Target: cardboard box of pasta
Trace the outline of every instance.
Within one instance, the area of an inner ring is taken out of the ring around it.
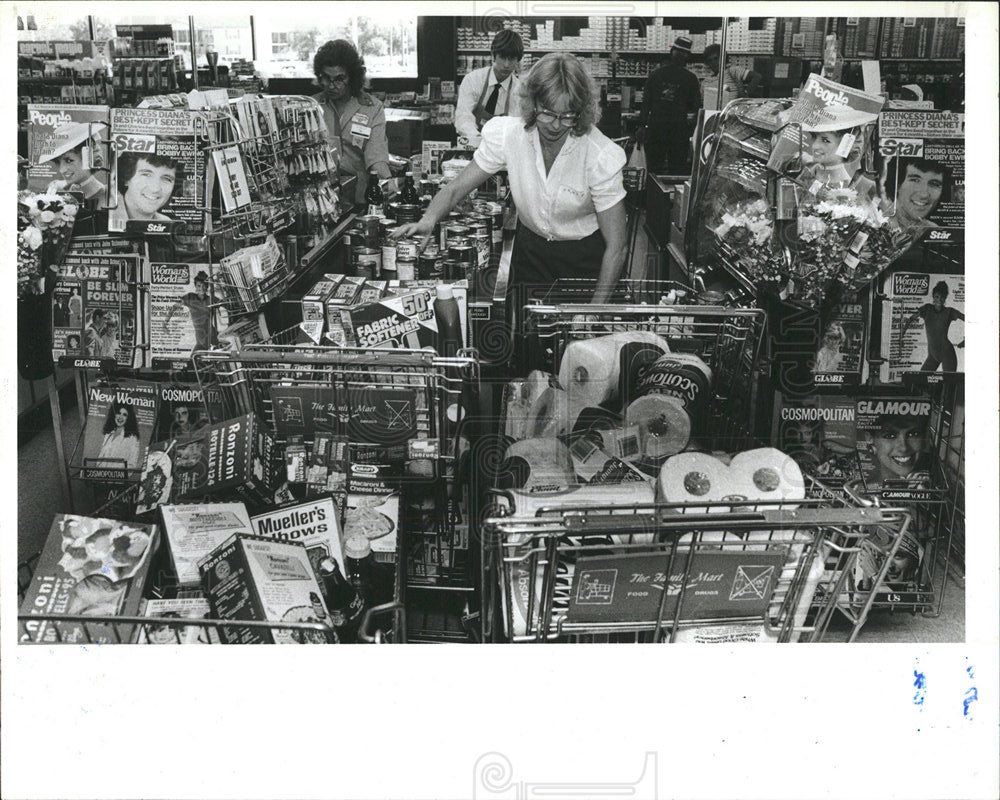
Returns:
[[[275,444],[273,434],[263,421],[254,415],[245,415],[211,426],[206,434],[206,443],[208,454],[208,471],[204,488],[205,494],[232,490],[250,505],[268,504],[276,487],[275,472]]]
[[[199,562],[202,586],[211,608],[213,618],[240,621],[267,621],[276,623],[317,622],[328,624],[330,619],[305,546],[300,542],[280,541],[272,538],[235,534]],[[220,627],[220,638],[227,644],[267,643],[271,644],[326,643],[326,636],[320,631],[238,625]]]
[[[156,525],[123,522],[114,520],[65,514],[56,514],[20,609],[21,617],[42,616],[81,615],[101,617],[134,616],[138,614],[157,541],[158,529]],[[113,643],[131,641],[135,631],[131,625],[61,620],[28,619],[19,623],[19,641],[27,643]]]

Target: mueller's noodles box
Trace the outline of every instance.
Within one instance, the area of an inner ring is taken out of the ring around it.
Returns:
[[[329,557],[336,561],[343,572],[345,567],[341,545],[342,535],[339,522],[339,515],[331,497],[323,497],[254,516],[251,520],[256,535],[281,541],[300,542],[306,547],[308,557],[316,575],[320,576],[319,565],[323,559]]]
[[[281,541],[270,538],[236,534],[199,562],[202,585],[215,619],[244,621],[268,621],[277,623],[315,622],[329,624],[330,619],[305,546],[301,542]],[[219,629],[223,643],[234,644],[267,643],[272,644],[327,643],[326,636],[321,631],[243,626],[226,626]]]
[[[388,295],[375,302],[340,308],[341,322],[348,345],[369,348],[401,348],[418,349],[437,346],[438,327],[434,302],[436,297],[435,284],[428,282],[424,285],[399,285],[403,282],[389,281]],[[458,306],[463,345],[468,342],[467,323],[467,281],[453,283],[453,293]]]

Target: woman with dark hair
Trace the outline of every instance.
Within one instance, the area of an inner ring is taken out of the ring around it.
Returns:
[[[948,284],[942,280],[935,285],[932,291],[932,303],[925,303],[906,320],[900,333],[901,340],[911,325],[919,318],[923,320],[928,354],[919,371],[935,372],[940,366],[943,372],[956,372],[958,364],[955,346],[949,339],[948,334],[951,323],[957,320],[965,320],[964,313],[956,308],[945,306],[949,292]],[[957,347],[964,347],[964,341],[959,343]]]
[[[98,459],[125,461],[128,469],[136,469],[140,467],[141,448],[137,418],[132,406],[116,401],[111,402],[102,431],[104,436]]]
[[[119,194],[117,206],[109,211],[109,231],[124,231],[127,220],[168,221],[172,219],[160,211],[170,200],[177,185],[183,182],[184,175],[181,163],[171,157],[147,153],[124,153],[118,157],[118,171],[117,182]]]
[[[597,129],[599,92],[580,60],[568,53],[553,53],[540,58],[521,85],[520,117],[500,117],[489,120],[482,129],[482,140],[469,165],[435,196],[420,222],[400,226],[394,236],[423,236],[425,245],[435,225],[466,195],[500,170],[508,170],[511,192],[518,211],[518,226],[514,244],[511,285],[550,286],[556,279],[566,277],[596,279],[594,303],[606,303],[622,269],[626,247],[626,221],[622,169],[626,163],[625,152]]]
[[[340,155],[340,172],[358,177],[354,202],[363,203],[368,186],[368,173],[374,171],[381,180],[391,177],[388,162],[385,113],[383,103],[364,91],[365,69],[363,60],[350,42],[342,39],[328,42],[319,48],[312,62],[317,83],[323,90],[313,96],[321,105],[328,130]]]

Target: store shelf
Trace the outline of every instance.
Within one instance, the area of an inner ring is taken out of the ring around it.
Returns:
[[[629,50],[619,49],[614,51],[606,49],[589,49],[558,48],[554,49],[527,49],[523,52],[527,55],[534,54],[565,53],[577,54],[581,53],[592,54],[609,54],[613,52],[619,55],[652,55],[663,56],[669,52],[669,48],[664,50]],[[488,54],[492,52],[489,48],[457,48],[457,54]],[[692,55],[702,55],[704,51],[692,51]],[[751,54],[749,53],[733,53],[737,54]],[[767,53],[754,53],[760,55]]]

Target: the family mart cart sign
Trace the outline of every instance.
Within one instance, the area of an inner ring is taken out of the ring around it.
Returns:
[[[782,550],[774,552],[738,552],[704,551],[694,553],[687,571],[688,554],[680,552],[675,556],[668,581],[666,573],[668,554],[650,553],[627,556],[604,556],[579,559],[575,568],[567,619],[571,622],[651,622],[656,619],[664,586],[668,589],[663,619],[672,619],[684,583],[681,620],[763,616],[767,609],[786,556]]]

